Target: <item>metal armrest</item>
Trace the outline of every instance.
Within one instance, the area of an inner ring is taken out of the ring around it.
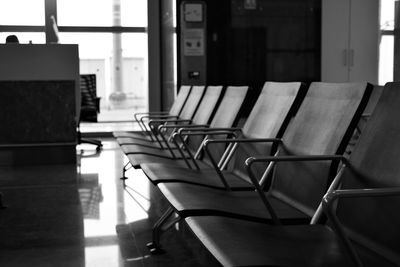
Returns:
[[[252,175],[255,181],[262,187],[265,185],[270,173],[274,167],[277,162],[300,161],[341,161],[347,164],[347,159],[341,155],[295,155],[291,156],[272,156],[261,158],[250,157],[246,159],[245,163],[247,171],[251,179]],[[255,177],[251,169],[252,165],[257,162],[269,162],[267,168],[259,182]],[[253,178],[252,181],[254,184]]]
[[[259,196],[264,203],[270,214],[275,224],[279,224],[279,219],[276,214],[269,202],[264,193],[264,187],[267,181],[270,176],[270,174],[273,169],[276,162],[301,161],[324,161],[328,160],[335,161],[343,161],[347,162],[347,159],[340,155],[312,155],[280,156],[276,156],[278,152],[273,156],[261,158],[250,157],[245,161],[246,169],[249,175],[249,177],[257,192]],[[269,162],[267,167],[260,180],[258,180],[251,169],[252,165],[257,162]]]
[[[218,131],[197,131],[184,133],[180,133],[178,132],[174,134],[178,134],[182,136],[186,136],[203,135],[224,135],[229,134],[234,136],[238,136],[233,132],[229,131],[225,131],[222,130]],[[210,140],[209,138],[208,140]],[[224,138],[223,140],[225,140]]]
[[[169,120],[164,122],[169,123],[173,122],[177,124],[173,124],[171,125],[172,124],[160,125],[158,127],[158,131],[161,131],[162,129],[171,128],[179,128],[185,126],[183,127],[188,127],[189,125],[189,127],[192,125],[183,124],[185,125],[178,124],[180,122],[187,122],[191,123],[193,121],[189,120]],[[194,124],[193,126],[195,126]]]
[[[334,161],[342,161],[347,162],[347,160],[344,156],[340,155],[294,155],[292,156],[272,156],[260,158],[253,157],[249,157],[246,161],[246,166],[252,167],[251,166],[252,164],[256,162],[271,162],[292,161],[325,161],[329,160]]]
[[[193,124],[191,125],[184,125],[184,127],[179,129],[179,131],[186,130],[190,131],[195,130],[198,128],[203,129],[209,129],[210,126],[207,124]]]
[[[164,123],[172,123],[187,122],[191,122],[191,120],[187,119],[171,119],[159,120],[155,119],[154,121],[153,119],[149,121],[149,125]]]
[[[147,124],[146,126],[145,120],[151,118],[163,118],[175,117],[177,116],[169,115],[167,114],[169,113],[155,113],[149,112],[147,113],[138,113],[134,114],[134,117],[143,132],[147,133],[151,140],[152,141],[156,140],[159,141],[155,135],[153,138],[153,134],[151,131],[151,129],[148,129]],[[139,114],[143,115],[139,120],[138,116]]]
[[[175,115],[152,115],[150,116],[143,116],[140,118],[140,122],[141,120],[144,124],[144,120],[161,120],[161,122],[168,119],[175,118],[175,119],[179,117]]]
[[[178,148],[180,153],[184,157],[185,161],[189,168],[191,168],[190,164],[184,156],[184,154],[181,148],[181,146],[185,148],[187,152],[193,163],[197,169],[200,169],[196,161],[200,154],[202,149],[204,140],[206,140],[210,134],[213,135],[222,135],[231,134],[235,136],[236,137],[235,133],[233,133],[229,131],[214,131],[206,132],[200,131],[198,132],[194,131],[196,132],[191,132],[185,133],[183,134],[179,132],[175,132],[172,134],[172,138],[175,144]],[[206,135],[206,137],[204,138],[194,156],[192,154],[190,150],[185,141],[185,138],[189,136],[194,136],[197,135]],[[178,140],[182,143],[180,147]]]
[[[156,120],[161,122],[159,123],[163,123],[166,120],[172,118],[178,118],[178,116],[170,115],[159,115],[157,116],[144,116],[140,118],[140,122],[145,129],[147,129],[145,121],[147,118],[147,120],[150,119],[149,123],[148,123],[150,128],[151,127],[150,124],[153,119],[151,118],[155,118],[159,120]],[[148,129],[147,131],[149,131]]]
[[[239,131],[243,130],[240,128],[216,128],[212,127],[211,129],[210,127],[204,128],[189,129],[188,130],[186,126],[179,130],[180,132],[195,131],[230,131],[232,132]]]
[[[390,187],[388,188],[374,188],[352,189],[341,189],[335,190],[325,195],[323,199],[323,205],[324,209],[332,209],[332,203],[337,199],[344,198],[348,198],[371,197],[376,197],[391,196],[400,195],[400,187]]]
[[[134,117],[137,121],[139,118],[137,117],[142,116],[148,115],[146,116],[157,115],[166,115],[170,113],[166,112],[138,112],[140,113],[136,113],[135,112]]]
[[[322,202],[322,207],[328,218],[332,223],[332,227],[341,239],[344,244],[354,263],[358,266],[363,266],[363,265],[356,251],[351,243],[342,226],[338,218],[335,213],[334,204],[335,200],[342,198],[350,198],[371,197],[400,196],[400,187],[395,187],[393,188],[384,188],[362,189],[355,189],[335,190],[325,195]]]
[[[134,116],[141,115],[145,115],[160,114],[167,114],[170,112],[164,111],[161,111],[157,112],[140,112],[134,113]]]
[[[222,170],[227,163],[230,159],[230,158],[233,154],[235,147],[227,147],[219,163],[217,164],[211,153],[209,149],[209,145],[215,143],[232,143],[236,144],[238,143],[261,142],[269,142],[267,143],[281,142],[281,139],[275,138],[262,138],[258,139],[252,138],[250,139],[207,139],[203,142],[203,146],[202,147],[205,151],[209,158],[221,181],[227,190],[231,190],[230,186],[229,185],[223,175]],[[216,131],[219,132],[221,131]]]
[[[183,129],[179,127],[191,128],[195,128],[206,127],[209,125],[205,125],[187,124],[178,124],[170,125],[164,124],[166,125],[160,125],[158,128],[158,132],[160,132],[164,129],[170,128],[174,129],[171,133],[171,134],[168,140],[172,140],[173,136],[173,134],[180,130],[181,129]]]
[[[144,130],[150,137],[152,142],[157,141],[161,148],[163,148],[163,146],[156,133],[154,131],[153,133],[153,128],[151,124],[152,120],[149,121],[148,126],[146,125],[145,120],[145,119],[158,118],[163,118],[165,119],[161,121],[165,121],[166,119],[173,118],[178,118],[178,116],[172,115],[158,115],[154,116],[153,115],[149,116],[144,116],[140,118],[140,120],[139,124],[142,130]]]
[[[240,143],[281,143],[282,141],[281,139],[277,138],[236,138],[232,139],[209,139],[204,141],[203,148],[206,152],[208,150],[207,146],[210,144],[215,143],[225,143],[229,144],[224,153],[218,165],[221,169],[224,169],[227,165],[232,157],[237,148],[239,142]]]
[[[205,147],[213,143],[280,143],[283,141],[279,138],[239,138],[237,139],[209,139],[204,142],[204,145]]]

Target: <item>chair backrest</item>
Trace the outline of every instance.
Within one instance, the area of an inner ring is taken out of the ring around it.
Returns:
[[[215,128],[215,127],[226,128],[232,127],[237,117],[248,92],[249,88],[248,86],[228,86],[225,92],[222,100],[218,107],[218,108],[209,126]]]
[[[342,177],[342,189],[349,189],[393,187],[400,187],[400,110],[400,83],[387,83],[373,113],[349,159],[352,168],[346,168]],[[343,226],[351,233],[351,237],[362,243],[375,252],[382,254],[400,265],[400,232],[399,228],[400,222],[400,215],[398,211],[400,204],[400,196],[396,197],[369,197],[349,199],[340,199],[337,208],[337,214]]]
[[[197,109],[192,121],[196,124],[208,124],[208,123],[220,97],[223,89],[223,86],[208,86],[199,106]]]
[[[205,91],[205,86],[193,86],[189,95],[179,115],[180,119],[192,119],[195,112]]]
[[[272,82],[266,82],[250,114],[243,127],[243,133],[244,137],[253,138],[271,138],[280,137],[283,131],[287,126],[290,120],[294,115],[305,95],[307,88],[299,82],[282,83]],[[244,165],[243,163],[248,157],[261,155],[264,156],[269,155],[272,147],[270,143],[258,143],[256,144],[241,144],[237,150],[230,166],[234,172],[244,178],[247,176],[247,172],[243,169]],[[253,169],[256,175],[260,174],[263,168],[256,164]]]
[[[374,110],[377,103],[381,95],[383,90],[383,86],[374,85],[371,95],[365,108],[362,116],[359,121],[350,141],[346,149],[346,154],[351,154],[352,151],[359,138],[359,137],[368,121],[370,116]]]
[[[208,124],[212,115],[221,96],[223,90],[223,86],[208,86],[199,106],[198,107],[194,116],[192,120],[193,124],[201,125]],[[189,145],[189,150],[193,151],[197,150],[201,143],[204,136],[193,135],[195,136],[190,136],[187,142]]]
[[[324,155],[343,154],[349,140],[367,103],[372,89],[372,85],[365,83],[322,83],[318,82],[311,84],[306,96],[297,113],[282,136],[283,144],[280,148],[279,155]],[[307,214],[312,216],[336,171],[337,164],[333,164],[329,161],[312,162],[281,162],[276,165],[271,191],[275,196],[293,205]]]
[[[259,138],[278,137],[282,135],[282,129],[286,127],[289,121],[296,111],[299,105],[303,99],[306,91],[305,87],[302,88],[302,84],[298,82],[279,83],[275,82],[266,82],[260,95],[257,100],[257,101],[243,127],[243,133],[245,137],[252,138]]]
[[[96,74],[81,74],[80,77],[81,102],[81,108],[80,121],[86,121],[97,122],[97,114],[99,111],[99,101],[97,97],[96,86]]]
[[[228,86],[226,89],[221,102],[218,106],[218,108],[210,124],[210,128],[229,128],[233,126],[240,114],[241,109],[246,97],[249,90],[249,86]],[[209,148],[210,151],[214,158],[219,159],[222,155],[225,149],[225,144],[215,144]],[[223,138],[224,136],[219,135],[217,138]],[[208,160],[207,157],[202,160]],[[213,136],[210,137],[213,138]]]
[[[364,111],[363,116],[358,125],[359,130],[362,132],[362,130],[365,126],[366,122],[368,121],[370,116],[373,112],[382,93],[384,87],[382,86],[375,85],[372,91],[370,98],[366,107]]]
[[[178,116],[182,109],[187,99],[190,92],[191,86],[185,85],[183,85],[181,86],[176,98],[171,107],[169,113],[169,115]]]

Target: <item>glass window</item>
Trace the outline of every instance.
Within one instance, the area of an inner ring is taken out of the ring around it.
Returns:
[[[380,49],[379,66],[379,84],[383,85],[388,82],[393,81],[393,77],[394,55],[394,36],[392,35],[385,35],[381,37]]]
[[[394,67],[394,30],[395,8],[395,0],[381,0],[380,5],[380,26],[382,33],[379,50],[379,84],[383,85],[387,82],[393,81],[394,73],[393,75]]]
[[[69,44],[79,44],[80,68],[80,74],[91,74],[93,73],[97,75],[97,94],[101,99],[101,111],[99,115],[99,121],[126,120],[131,120],[133,112],[138,112],[147,111],[148,107],[147,102],[148,94],[147,61],[147,33],[124,33],[120,34],[104,33],[64,33],[60,32],[60,43]],[[121,65],[116,72],[113,66],[115,61],[114,58],[119,56],[116,51],[122,51]],[[121,43],[120,49],[114,50],[114,45]],[[115,98],[116,93],[125,97],[122,99]],[[119,84],[114,82],[119,78]],[[117,75],[121,72],[121,76]]]
[[[45,15],[44,0],[0,0],[0,25],[16,25],[39,26],[43,26],[45,23]]]
[[[67,0],[58,0],[57,4],[58,22],[58,26],[113,26],[136,27],[147,27],[147,0]],[[116,25],[113,21],[113,15],[114,13],[113,8],[115,4],[120,4],[120,13],[121,25]]]
[[[45,33],[39,32],[3,32],[1,33],[0,34],[0,43],[5,43],[7,36],[11,35],[15,35],[18,37],[19,43],[24,44],[32,43],[35,44],[42,44],[46,43],[46,40]]]
[[[394,17],[395,11],[394,13],[395,7],[395,0],[381,0],[381,8],[380,12],[381,12],[380,20],[381,30],[393,30],[394,28]]]

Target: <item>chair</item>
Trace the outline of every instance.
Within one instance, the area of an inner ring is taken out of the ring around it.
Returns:
[[[266,82],[260,95],[246,122],[241,129],[235,129],[221,128],[225,130],[231,130],[239,135],[239,138],[256,138],[281,137],[290,120],[295,114],[305,95],[307,88],[299,82],[295,83],[282,83]],[[177,166],[173,162],[163,163],[154,161],[153,163],[141,163],[140,166],[149,179],[156,185],[159,183],[174,182],[180,182],[205,186],[220,189],[225,189],[225,185],[221,181],[221,176],[226,179],[232,190],[238,190],[253,189],[253,186],[246,179],[240,170],[243,163],[235,165],[232,170],[219,171],[218,167],[214,169],[212,163],[208,159],[209,164],[207,169],[203,168],[199,169],[194,168],[190,169],[183,166]],[[232,106],[227,103],[227,107],[223,107],[224,112],[217,114],[214,118],[216,122],[226,120],[223,118],[230,115]],[[260,150],[265,154],[270,154],[271,147],[260,146],[255,149],[250,151],[250,155]],[[181,133],[193,134],[197,129],[180,129]],[[236,152],[245,154],[241,147],[232,149],[231,157]],[[217,127],[230,126],[216,123],[211,125],[210,130]],[[218,158],[214,152],[211,157],[214,159]]]
[[[135,141],[141,140],[153,142],[157,142],[154,136],[153,138],[153,134],[147,127],[145,122],[151,119],[157,119],[178,118],[179,115],[186,101],[191,90],[191,86],[182,85],[175,100],[173,104],[168,112],[143,112],[134,114],[134,118],[136,122],[140,127],[142,131],[138,132],[113,132],[113,136],[117,139],[117,141],[120,145],[127,144],[135,144]]]
[[[400,83],[387,83],[385,88],[349,159],[341,158],[343,165],[337,174],[333,185],[321,201],[320,207],[314,215],[313,224],[307,225],[274,226],[230,218],[211,216],[186,218],[186,221],[193,232],[214,257],[224,266],[283,266],[400,266],[399,230],[400,216],[397,211],[400,204],[400,156],[398,147],[400,146],[400,105]],[[322,211],[330,219],[326,225],[315,224]],[[274,160],[297,160],[291,157],[279,157]],[[270,158],[252,160],[269,160]]]
[[[230,127],[237,121],[239,113],[249,89],[247,86],[228,86],[220,104],[210,125],[207,124],[211,116],[210,110],[214,109],[216,106],[216,102],[207,98],[213,98],[214,87],[208,87],[207,91],[193,119],[192,127],[188,128],[188,125],[181,125],[185,129],[189,129],[193,130],[199,127],[203,131],[200,135],[213,134],[225,135],[228,133],[224,131],[214,132],[214,128],[225,127],[225,126]],[[126,153],[130,163],[135,168],[140,168],[140,164],[151,162],[162,162],[166,164],[174,164],[174,162],[186,168],[191,167],[189,160],[196,165],[193,154],[195,154],[198,147],[201,143],[202,139],[195,138],[199,135],[194,135],[188,138],[189,147],[185,147],[185,154],[178,152],[170,154],[166,152],[162,153],[153,150],[137,149],[135,150],[131,149],[132,153]],[[205,133],[203,129],[207,129],[213,132],[209,132]],[[210,103],[214,103],[212,109]],[[205,113],[210,115],[204,116]],[[205,118],[209,118],[206,122]],[[184,158],[188,157],[188,161]],[[210,93],[209,97],[206,96]]]
[[[148,123],[147,127],[143,119],[149,117],[142,117],[141,122],[143,126],[153,137],[154,142],[147,140],[136,140],[125,143],[121,143],[121,148],[125,154],[133,153],[137,153],[137,151],[141,151],[142,149],[153,148],[157,149],[157,154],[159,149],[165,149],[169,150],[171,148],[172,144],[168,142],[168,136],[174,128],[174,127],[168,129],[166,132],[158,131],[158,126],[165,124],[189,124],[191,121],[195,113],[206,90],[206,86],[193,86],[188,97],[184,104],[182,109],[178,116],[172,116],[168,115],[159,117],[160,116],[150,116],[151,119]]]
[[[290,164],[275,164],[275,162],[260,162],[265,171],[261,177],[256,177],[253,171],[249,177],[256,191],[231,191],[229,185],[225,183],[226,191],[181,183],[162,183],[158,184],[159,189],[172,206],[164,214],[176,213],[181,217],[215,215],[227,216],[269,223],[307,223],[317,207],[320,199],[326,191],[337,168],[337,156],[331,156],[318,161],[308,162],[301,160]],[[281,138],[217,140],[209,140],[205,143],[205,147],[214,143],[228,142],[232,143],[247,142],[267,142],[280,144],[275,156],[285,157],[295,155],[342,155],[371,94],[372,86],[366,83],[349,83],[345,84],[325,83],[312,83],[298,111]],[[159,232],[166,220],[161,220],[157,225],[153,242],[157,248],[159,244]],[[271,186],[268,181],[271,176],[271,170],[275,170]]]
[[[102,147],[101,141],[93,139],[82,138],[80,130],[80,122],[84,121],[89,122],[97,122],[97,115],[100,111],[100,98],[96,94],[96,74],[81,74],[80,77],[81,101],[81,106],[80,117],[78,127],[78,142],[79,144],[83,143],[87,143],[91,144],[96,145],[96,150],[100,150]]]
[[[141,153],[144,155],[155,156],[159,158],[176,158],[176,151],[174,152],[177,148],[175,143],[170,142],[170,139],[165,135],[172,134],[179,125],[187,125],[192,123],[192,118],[198,107],[205,91],[205,86],[194,86],[191,90],[191,92],[186,101],[179,116],[167,117],[150,120],[149,124],[149,128],[151,128],[151,132],[157,132],[154,136],[159,146],[152,146],[151,143],[145,140],[135,140],[133,144],[120,144],[122,151],[129,157],[130,154],[136,154]],[[222,91],[222,86],[215,86],[210,89],[216,89],[210,91],[205,97],[206,101],[204,101],[205,113],[210,115],[215,106],[211,108],[210,107],[216,104]],[[123,167],[121,180],[124,180],[124,187],[126,178],[125,174],[130,167],[134,168],[138,167],[129,160],[128,163]],[[205,122],[201,121],[201,123],[205,123],[210,118],[204,117]],[[161,128],[156,130],[154,125]],[[166,129],[166,132],[161,131]]]

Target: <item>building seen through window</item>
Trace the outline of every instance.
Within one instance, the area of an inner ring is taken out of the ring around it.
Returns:
[[[147,38],[147,0],[57,0],[57,9],[54,14],[57,19],[57,23],[59,30],[59,44],[79,44],[80,74],[88,74],[92,73],[97,75],[97,94],[101,97],[99,121],[131,120],[134,112],[148,110],[148,88],[147,61],[148,57]],[[0,30],[0,39],[3,44],[8,35],[17,35],[21,44],[46,44],[45,23],[45,0],[1,0],[0,5],[0,25],[4,30]],[[21,29],[21,31],[13,31],[13,29]]]

